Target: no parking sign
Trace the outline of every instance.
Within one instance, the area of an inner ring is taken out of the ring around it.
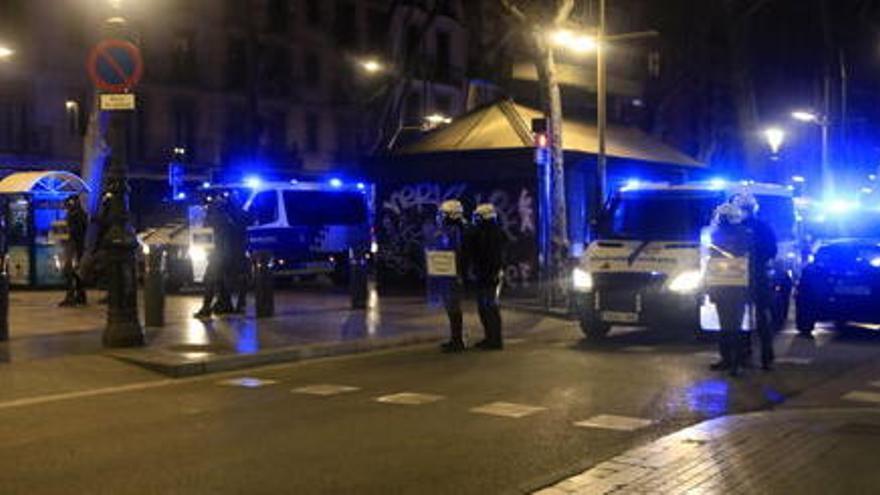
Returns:
[[[101,95],[101,103],[102,109],[111,110],[129,110],[134,108],[134,97],[129,93],[140,80],[143,74],[143,62],[140,51],[133,43],[120,39],[108,39],[100,42],[91,49],[86,64],[89,76],[95,86],[101,90],[112,94]]]

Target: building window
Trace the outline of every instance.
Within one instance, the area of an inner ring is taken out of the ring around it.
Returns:
[[[438,32],[436,36],[436,68],[438,81],[449,81],[451,76],[451,60],[450,58],[451,48],[450,49],[451,41],[449,33],[445,32]]]
[[[309,24],[313,27],[318,27],[321,23],[322,18],[321,14],[321,10],[320,6],[322,2],[319,0],[306,0],[306,18]]]
[[[172,120],[171,124],[173,145],[174,148],[182,148],[186,151],[184,155],[184,162],[191,162],[195,156],[196,132],[196,126],[195,107],[192,101],[177,101],[172,106],[171,116]]]
[[[314,53],[307,53],[305,59],[305,82],[308,87],[316,87],[320,84],[321,76],[321,69],[319,56]]]
[[[404,120],[405,124],[410,125],[416,125],[421,123],[422,114],[421,99],[419,92],[412,92],[407,96],[405,105]]]
[[[444,94],[439,94],[435,96],[436,110],[440,113],[446,115],[452,115],[455,113],[452,108],[452,99],[450,95]]]
[[[4,99],[0,96],[0,150],[9,151],[19,151],[23,146],[23,141],[22,137],[24,133],[26,119],[25,117],[24,104],[14,99]]]
[[[374,51],[382,51],[385,47],[386,42],[388,35],[388,19],[387,15],[384,11],[377,9],[370,9],[367,14],[368,30],[368,40],[369,48]]]
[[[336,4],[335,29],[335,36],[338,43],[345,48],[354,48],[357,46],[356,5],[352,2],[348,0],[337,0]]]
[[[306,152],[316,152],[320,151],[320,118],[315,112],[308,112],[305,117],[306,143]]]
[[[288,0],[270,0],[267,7],[268,21],[268,27],[271,32],[278,33],[285,33],[288,31],[289,23],[289,4]]]
[[[420,29],[415,25],[409,25],[406,31],[404,56],[407,58],[415,57],[420,53],[421,37]]]
[[[175,82],[184,83],[189,83],[196,82],[198,73],[196,52],[195,33],[191,32],[179,32],[174,35],[172,47],[172,64],[173,78]]]
[[[230,38],[227,43],[226,78],[226,86],[228,89],[239,90],[244,88],[247,80],[247,48],[245,40],[241,38]]]

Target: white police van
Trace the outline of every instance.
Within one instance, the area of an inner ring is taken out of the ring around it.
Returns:
[[[603,338],[613,326],[645,326],[664,331],[718,330],[717,314],[703,289],[701,266],[701,234],[710,221],[716,207],[738,193],[751,193],[759,203],[758,217],[772,226],[779,242],[777,259],[773,262],[771,278],[774,284],[774,323],[780,327],[786,319],[793,282],[799,268],[797,217],[791,190],[785,186],[747,182],[731,183],[714,181],[681,185],[631,183],[614,194],[604,212],[597,239],[590,243],[572,277],[582,330],[589,339]]]
[[[250,253],[260,251],[272,253],[272,274],[281,277],[305,277],[326,275],[341,284],[347,275],[350,254],[367,255],[376,249],[371,237],[373,188],[362,182],[346,183],[338,179],[323,181],[289,181],[265,182],[251,177],[242,183],[206,185],[201,188],[201,195],[231,194],[235,191],[243,200],[243,207],[252,222],[248,229],[248,249]],[[193,282],[200,283],[203,279],[209,254],[214,247],[213,230],[205,224],[205,208],[202,204],[189,207],[187,256],[191,262]]]

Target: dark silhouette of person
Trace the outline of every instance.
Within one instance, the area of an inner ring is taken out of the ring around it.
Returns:
[[[496,211],[492,204],[487,203],[476,206],[473,225],[467,232],[464,253],[473,281],[479,317],[484,330],[484,339],[475,345],[479,348],[499,350],[503,348],[502,333],[502,322],[499,305],[499,300],[504,264],[504,252],[507,240],[506,235],[498,224]]]
[[[204,287],[203,302],[201,308],[195,314],[195,318],[208,318],[214,313],[219,314],[231,312],[231,308],[224,270],[228,265],[227,261],[229,238],[231,227],[226,204],[227,199],[222,195],[206,197],[205,207],[206,211],[204,224],[212,230],[214,247],[209,253],[203,281]]]
[[[742,210],[744,215],[743,225],[750,231],[752,240],[750,252],[750,297],[755,309],[755,326],[759,339],[761,351],[761,365],[764,370],[771,370],[775,357],[773,346],[774,337],[773,318],[773,296],[772,285],[769,274],[769,264],[777,256],[777,238],[771,226],[757,217],[759,205],[753,196],[746,194],[741,194],[734,197],[732,202]],[[745,353],[749,361],[751,354],[751,339],[749,337]],[[750,333],[745,335],[750,337]]]
[[[67,198],[64,203],[66,213],[67,235],[63,242],[63,273],[66,284],[66,296],[59,306],[73,306],[84,305],[88,302],[82,278],[79,272],[85,248],[86,234],[88,223],[88,215],[82,206],[79,197],[75,195]]]

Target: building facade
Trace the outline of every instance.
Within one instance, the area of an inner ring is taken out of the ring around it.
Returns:
[[[84,137],[94,98],[84,65],[90,47],[101,38],[103,21],[110,15],[123,15],[145,58],[144,79],[137,89],[138,107],[130,125],[127,150],[133,177],[164,178],[169,161],[182,161],[188,175],[207,177],[211,171],[261,167],[293,174],[352,169],[359,155],[372,151],[402,126],[419,125],[428,114],[456,115],[464,111],[467,88],[467,31],[459,1],[321,0],[155,0],[147,2],[124,0],[6,0],[0,4],[0,43],[15,51],[0,62],[0,168],[78,168],[83,156]],[[376,60],[381,69],[371,72],[364,69],[365,60]]]

